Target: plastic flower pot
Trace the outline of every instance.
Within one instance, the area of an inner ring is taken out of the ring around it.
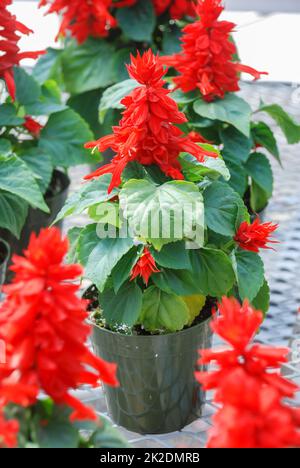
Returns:
[[[3,284],[5,279],[7,267],[7,265],[9,258],[10,254],[10,250],[9,246],[6,241],[0,238],[0,289]],[[1,288],[0,290],[0,295],[1,293]]]
[[[201,416],[202,408],[206,395],[194,378],[194,372],[200,368],[197,364],[199,356],[197,350],[211,348],[212,334],[210,327],[210,318],[190,328],[174,334],[146,336],[131,336],[118,334],[93,325],[93,342],[94,352],[100,357],[118,365],[118,378],[121,385],[117,388],[105,387],[105,393],[110,415],[115,423],[124,427],[128,430],[142,434],[161,434],[180,430]]]
[[[66,174],[56,169],[53,174],[53,178],[51,184],[45,197],[46,202],[50,209],[50,214],[45,213],[40,210],[31,208],[29,210],[26,222],[21,233],[20,239],[18,239],[6,230],[0,228],[0,235],[10,245],[11,255],[16,254],[20,255],[27,247],[31,233],[34,232],[38,233],[42,228],[50,226],[53,222],[66,201],[70,184],[70,180]],[[58,227],[62,229],[62,222],[58,223]]]

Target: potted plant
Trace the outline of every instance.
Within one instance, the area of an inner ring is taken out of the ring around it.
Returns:
[[[6,297],[0,306],[0,338],[5,347],[6,360],[0,360],[0,447],[39,448],[71,448],[126,447],[126,443],[105,419],[98,419],[93,409],[86,406],[70,393],[84,383],[95,386],[101,381],[109,385],[117,385],[115,364],[109,364],[93,355],[84,344],[91,329],[85,322],[86,314],[86,302],[78,298],[79,285],[73,283],[81,273],[81,267],[75,264],[66,266],[63,262],[69,243],[63,238],[57,228],[42,230],[38,237],[33,233],[24,257],[14,256],[12,270],[16,273],[12,285],[3,287]],[[85,435],[81,432],[84,428]]]
[[[126,0],[122,1],[106,0],[73,0],[70,4],[70,0],[40,0],[40,6],[47,8],[46,12],[59,14],[60,18],[60,28],[57,36],[62,40],[62,48],[50,48],[37,64],[33,73],[35,77],[42,81],[48,79],[55,79],[69,96],[68,105],[78,112],[88,123],[94,134],[103,136],[109,134],[113,125],[117,125],[120,118],[120,109],[109,109],[104,117],[103,113],[99,123],[99,103],[107,88],[126,79],[127,75],[124,64],[129,60],[130,53],[134,53],[138,50],[143,51],[151,46],[155,50],[161,50],[165,55],[178,51],[179,41],[180,25],[194,15],[194,0],[173,0],[169,1],[153,0]],[[104,164],[111,158],[112,154],[108,152],[104,157]]]
[[[19,33],[30,32],[25,26],[20,24],[7,8],[11,2],[7,1],[1,8],[1,20],[5,33],[5,39],[3,47],[8,52],[0,57],[0,76],[4,81],[1,94],[0,121],[0,235],[9,242],[12,252],[20,253],[27,245],[31,231],[39,231],[41,227],[50,225],[57,215],[66,200],[70,182],[67,173],[68,168],[77,164],[85,164],[88,153],[83,148],[83,143],[92,135],[87,125],[79,115],[62,102],[59,89],[55,82],[50,79],[41,85],[18,64],[23,57],[35,57],[42,52],[28,53],[20,52],[18,44],[20,37]]]
[[[240,63],[236,46],[231,36],[236,24],[226,21],[220,21],[219,17],[224,8],[221,0],[198,0],[196,8],[198,18],[183,29],[181,40],[181,51],[162,58],[163,63],[173,69],[173,83],[176,89],[174,97],[188,116],[190,129],[199,131],[202,135],[222,149],[222,154],[231,174],[230,184],[244,199],[253,214],[260,212],[267,206],[273,190],[273,173],[267,155],[272,155],[281,164],[280,155],[276,140],[272,130],[261,118],[262,113],[268,114],[282,130],[289,144],[294,144],[300,142],[300,126],[277,104],[266,104],[262,102],[258,108],[253,111],[248,103],[238,95],[241,71],[250,74],[257,80],[264,72],[259,72]]]
[[[265,248],[276,226],[270,223],[262,224],[257,220],[251,226],[248,212],[240,196],[222,178],[229,179],[229,172],[222,158],[213,146],[196,144],[175,125],[185,123],[186,119],[170,96],[163,78],[165,73],[158,57],[150,50],[133,58],[128,69],[131,78],[137,81],[137,87],[121,101],[125,108],[120,125],[113,128],[113,134],[86,145],[101,151],[111,147],[115,154],[113,161],[85,178],[89,181],[70,197],[57,219],[87,211],[91,223],[82,228],[75,227],[69,233],[71,248],[70,260],[77,259],[85,268],[84,276],[94,284],[84,295],[89,299],[95,351],[101,357],[118,364],[119,389],[106,389],[109,408],[114,421],[133,431],[143,433],[159,433],[176,431],[200,416],[203,394],[195,384],[194,377],[198,349],[209,347],[211,336],[209,325],[212,307],[221,296],[231,293],[242,299],[246,298],[266,312],[268,308],[269,292],[264,276],[263,263],[258,253],[260,248]]]

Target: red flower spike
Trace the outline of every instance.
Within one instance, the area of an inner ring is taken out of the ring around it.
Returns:
[[[163,79],[165,72],[157,56],[150,50],[141,55],[138,52],[137,57],[131,57],[131,64],[127,67],[130,76],[142,85],[121,101],[126,108],[119,126],[113,127],[113,134],[101,138],[97,141],[87,143],[85,148],[96,148],[101,152],[111,148],[116,154],[111,163],[99,169],[95,172],[85,177],[85,179],[92,179],[107,173],[112,173],[112,179],[109,189],[109,193],[116,187],[120,185],[122,172],[128,163],[135,160],[144,165],[156,164],[168,176],[175,179],[183,179],[181,168],[178,158],[181,152],[188,152],[197,158],[200,162],[204,161],[205,156],[218,157],[217,153],[203,149],[181,131],[175,124],[180,124],[187,121],[186,117],[179,110],[175,101],[169,97],[170,91],[164,87],[166,83]]]
[[[259,218],[255,218],[257,219],[251,224],[246,223],[248,222],[243,222],[240,226],[238,230],[234,239],[242,249],[258,253],[260,249],[270,249],[271,247],[267,246],[268,243],[272,243],[274,244],[279,242],[270,239],[271,234],[276,231],[278,227],[278,224],[268,223],[261,223]]]
[[[111,29],[117,26],[117,19],[112,15],[111,11],[113,7],[118,8],[132,6],[137,0],[126,0],[114,2],[113,0],[41,0],[38,7],[49,6],[47,14],[55,13],[59,14],[63,17],[60,27],[58,35],[66,36],[68,32],[81,44],[90,37],[107,37]]]
[[[6,83],[8,91],[13,100],[15,100],[16,89],[14,80],[13,67],[19,64],[22,59],[29,58],[36,59],[40,55],[46,52],[44,51],[30,52],[21,52],[18,43],[21,38],[20,34],[28,35],[33,32],[21,23],[17,21],[16,17],[7,10],[7,7],[12,4],[12,0],[2,0],[0,7],[0,29],[1,33],[0,42],[0,48],[2,53],[0,56],[0,78],[4,79]]]
[[[160,272],[157,267],[154,259],[151,253],[147,247],[145,247],[142,256],[141,256],[132,270],[131,279],[129,280],[133,281],[136,277],[142,277],[144,281],[145,284],[148,285],[149,280],[152,274]]]
[[[19,430],[19,425],[17,421],[15,420],[8,420],[10,421],[5,420],[0,409],[0,448],[15,448],[17,445],[17,437]]]
[[[171,19],[180,19],[186,16],[195,17],[195,0],[153,0],[153,2],[157,16],[159,16],[164,13],[169,9]]]
[[[237,49],[230,39],[235,24],[225,21],[219,21],[219,17],[224,8],[221,0],[198,0],[196,11],[200,19],[192,24],[187,25],[183,30],[182,45],[182,52],[170,56],[162,57],[161,60],[164,64],[175,68],[180,75],[173,78],[177,88],[179,88],[184,92],[188,92],[199,88],[204,100],[209,102],[217,98],[224,98],[226,92],[235,92],[239,90],[239,73],[243,72],[251,74],[255,79],[259,79],[262,74],[266,74],[266,72],[259,72],[250,67],[234,62],[234,57],[237,52]]]
[[[43,128],[43,126],[33,119],[33,118],[29,116],[25,116],[25,122],[23,125],[24,128],[36,138],[38,139],[40,136],[41,131]]]
[[[212,329],[231,346],[227,348],[200,351],[201,357],[199,364],[206,365],[212,362],[217,363],[217,371],[196,373],[197,380],[208,390],[216,389],[214,401],[221,407],[213,419],[214,427],[211,431],[208,443],[208,448],[286,448],[300,446],[300,410],[286,405],[282,402],[287,398],[293,398],[299,387],[292,382],[282,377],[279,372],[283,363],[287,362],[288,349],[268,347],[251,343],[255,333],[262,322],[262,313],[251,308],[246,301],[242,306],[234,299],[224,298],[219,306],[220,315],[213,318]]]
[[[0,406],[12,403],[28,406],[36,402],[38,394],[41,389],[58,404],[66,404],[75,409],[72,418],[89,419],[95,416],[92,410],[84,406],[69,394],[69,390],[75,389],[84,384],[97,386],[100,381],[113,386],[118,384],[116,376],[116,365],[108,363],[93,355],[85,345],[91,328],[84,323],[87,317],[86,302],[78,298],[79,286],[70,282],[78,277],[82,271],[80,265],[64,265],[63,261],[69,245],[66,239],[62,239],[59,230],[52,228],[42,230],[39,236],[32,234],[28,248],[24,253],[24,257],[14,256],[12,269],[16,274],[11,285],[4,287],[4,292],[8,295],[0,307],[0,338],[7,343],[6,364],[0,364]]]

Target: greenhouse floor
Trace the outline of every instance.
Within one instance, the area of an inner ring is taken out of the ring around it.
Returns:
[[[276,162],[272,160],[275,176],[275,185],[274,196],[267,210],[266,219],[280,224],[277,237],[280,242],[276,247],[276,255],[271,251],[265,251],[263,255],[265,262],[267,275],[271,289],[271,305],[269,313],[256,340],[262,343],[283,346],[290,346],[292,350],[289,364],[284,366],[283,373],[300,385],[300,315],[298,311],[300,304],[300,277],[299,273],[300,261],[300,145],[288,146],[280,131],[276,129],[278,141],[280,146],[283,163],[283,170]],[[133,447],[148,448],[201,448],[205,446],[208,431],[211,425],[211,417],[217,409],[211,401],[212,396],[208,395],[202,418],[193,423],[180,432],[158,436],[154,435],[144,436],[120,428],[121,432]],[[277,103],[281,105],[300,123],[300,86],[298,89],[289,85],[265,83],[261,84],[244,83],[242,92],[252,104],[253,110],[258,107],[260,98],[267,103]],[[85,402],[94,406],[100,414],[107,415],[107,409],[104,395],[101,389],[92,390],[83,388],[78,394]],[[81,167],[74,170],[72,176],[73,184],[72,191],[81,183],[82,176],[90,169]],[[65,226],[66,230],[75,225],[81,225],[85,224],[84,216],[76,219],[72,218],[72,226],[67,221]],[[300,406],[300,394],[296,403]]]

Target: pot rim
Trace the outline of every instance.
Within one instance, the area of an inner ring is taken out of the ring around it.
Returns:
[[[5,257],[3,261],[0,261],[0,267],[4,265],[7,261],[9,259],[10,253],[10,247],[8,243],[2,238],[0,236],[0,245],[4,246],[6,250]]]
[[[185,329],[175,332],[166,334],[158,335],[127,335],[112,331],[105,328],[101,327],[95,323],[89,318],[87,319],[88,324],[97,329],[106,333],[110,335],[115,335],[119,337],[130,339],[136,339],[140,340],[145,339],[149,340],[158,339],[168,338],[172,336],[182,336],[192,332],[192,331],[201,327],[207,324],[212,320],[212,316],[207,318],[201,322],[195,325]]]

